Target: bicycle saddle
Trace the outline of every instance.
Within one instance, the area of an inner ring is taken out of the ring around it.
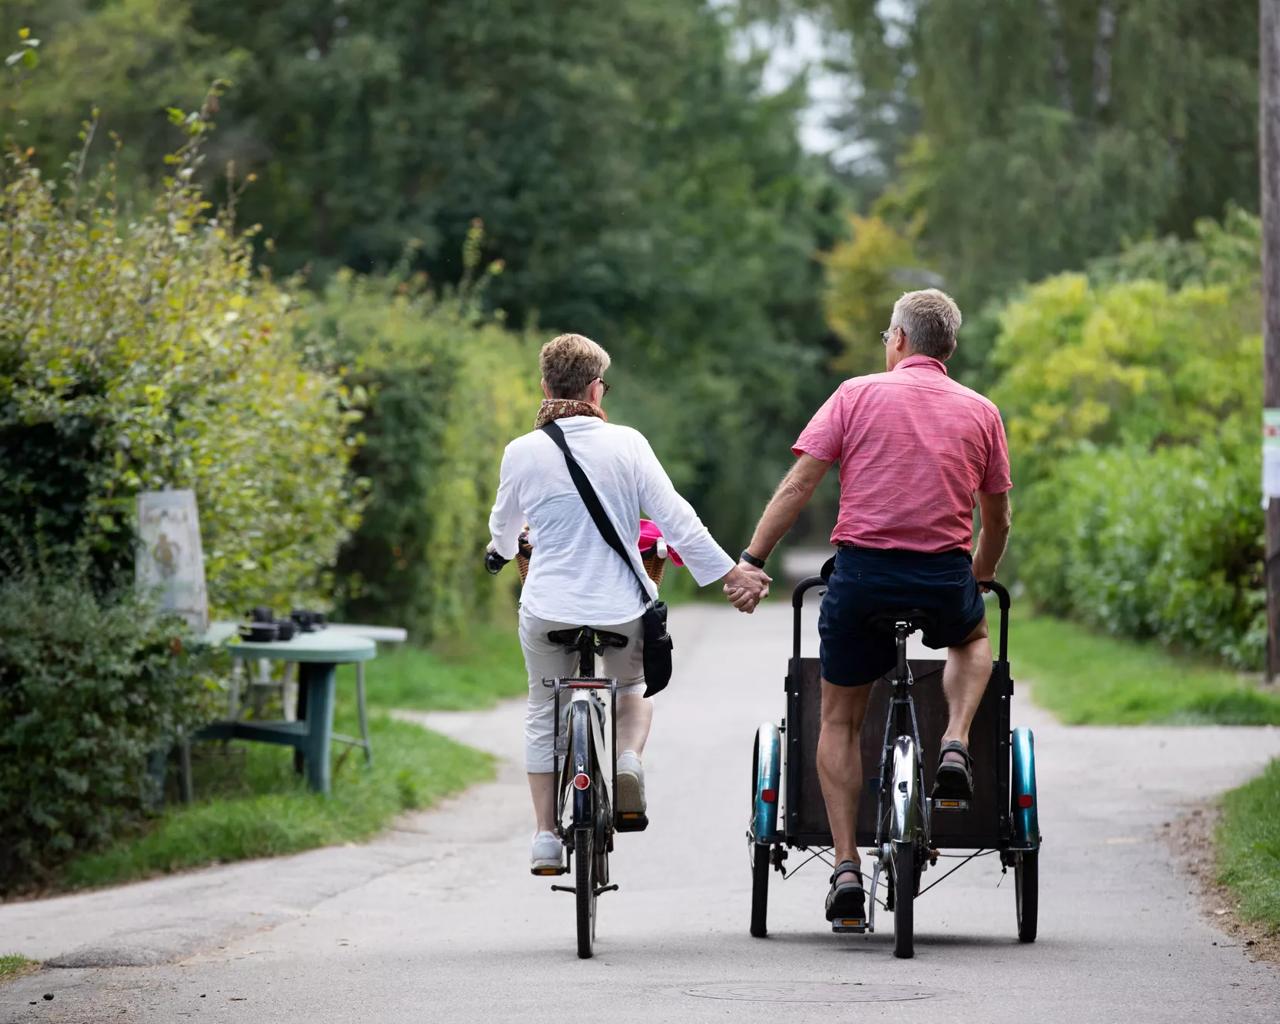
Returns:
[[[908,633],[920,630],[931,631],[935,625],[933,613],[917,608],[901,608],[897,609],[888,609],[874,613],[866,619],[867,627],[875,631],[893,633],[898,622],[906,622],[909,628]]]
[[[547,635],[550,642],[557,645],[569,647],[578,647],[582,641],[584,632],[589,643],[593,640],[595,648],[615,647],[619,648],[627,646],[628,637],[615,633],[583,626],[560,630],[550,631]]]

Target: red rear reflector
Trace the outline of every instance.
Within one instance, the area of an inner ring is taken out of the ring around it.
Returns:
[[[767,803],[775,803],[777,796],[777,792],[773,789],[763,789],[760,795],[762,800]]]
[[[1020,794],[1017,799],[1017,801],[1019,808],[1030,808],[1034,802],[1034,797],[1030,794]]]
[[[591,785],[591,778],[585,773],[579,773],[574,776],[573,783],[574,787],[579,790],[585,790]]]

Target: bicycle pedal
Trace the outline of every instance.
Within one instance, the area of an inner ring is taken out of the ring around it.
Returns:
[[[933,798],[932,803],[934,810],[946,812],[967,811],[970,809],[970,801],[950,798]]]
[[[618,812],[615,828],[619,832],[638,832],[643,831],[648,827],[649,820],[644,812]]]
[[[842,934],[848,933],[861,934],[867,932],[867,924],[865,918],[849,917],[851,918],[836,918],[831,922],[833,933]]]

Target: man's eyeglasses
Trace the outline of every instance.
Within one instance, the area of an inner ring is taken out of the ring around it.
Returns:
[[[880,336],[883,344],[887,347],[894,332],[897,328],[892,326],[891,327],[880,332]]]
[[[598,380],[602,385],[603,390],[602,397],[608,395],[611,389],[611,386],[602,376],[594,379]]]

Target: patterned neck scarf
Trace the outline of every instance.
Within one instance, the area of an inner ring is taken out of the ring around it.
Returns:
[[[602,408],[586,401],[569,399],[545,399],[540,406],[535,422],[535,429],[539,429],[547,423],[558,419],[576,416],[592,416],[607,421],[608,417]]]

